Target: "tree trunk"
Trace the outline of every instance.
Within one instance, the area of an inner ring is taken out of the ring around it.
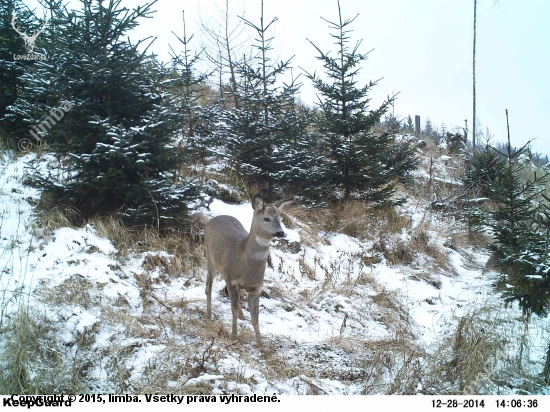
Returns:
[[[260,20],[261,24],[261,37],[262,65],[262,80],[263,86],[264,108],[264,124],[267,130],[267,139],[268,143],[266,148],[267,150],[267,154],[271,157],[273,153],[273,149],[270,141],[271,137],[271,133],[269,131],[269,109],[267,101],[267,96],[268,92],[267,87],[267,61],[266,52],[265,37],[264,16],[264,4],[263,0],[261,2],[261,16]],[[271,200],[273,197],[273,192],[274,188],[273,181],[270,179],[268,183],[268,195]]]
[[[474,18],[473,41],[473,112],[472,135],[472,140],[473,152],[475,152],[476,146],[476,38],[477,32],[476,28],[477,22],[477,0],[474,0]]]
[[[547,351],[545,366],[542,374],[548,384],[550,381],[550,344]]]
[[[228,63],[230,74],[230,79],[235,109],[239,109],[239,100],[237,90],[237,83],[235,73],[235,69],[234,64],[232,59],[230,42],[229,37],[229,8],[228,0],[226,0],[225,25],[225,44],[227,55]]]
[[[107,89],[105,93],[105,99],[107,116],[110,120],[113,116],[112,103],[112,98],[111,85],[108,85]],[[103,49],[103,54],[105,69],[109,69],[110,68],[108,52],[107,45],[108,47],[107,38],[107,33],[103,31],[101,41]],[[103,25],[105,24],[103,16],[103,10],[102,0],[99,1],[100,17],[101,22]]]
[[[529,325],[530,319],[530,313],[526,313],[528,314],[524,320],[524,331],[521,338],[520,345],[519,361],[519,365],[520,371],[522,367],[522,363],[524,348],[526,344],[526,340],[528,332]]]

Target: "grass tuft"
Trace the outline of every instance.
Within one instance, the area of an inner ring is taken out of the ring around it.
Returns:
[[[64,393],[81,393],[84,389],[84,381],[82,376],[85,372],[86,365],[84,361],[71,354],[69,349],[59,339],[59,333],[55,322],[49,319],[46,315],[30,309],[20,308],[18,312],[6,323],[2,331],[2,342],[1,346],[2,360],[2,370],[0,374],[0,394],[41,394]]]

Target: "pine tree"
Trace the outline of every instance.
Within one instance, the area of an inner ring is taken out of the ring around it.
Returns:
[[[395,192],[394,175],[386,166],[384,156],[391,141],[394,130],[375,131],[375,129],[388,109],[394,98],[387,99],[378,109],[369,110],[368,92],[378,82],[372,82],[362,87],[357,87],[356,77],[360,69],[359,64],[367,58],[367,54],[358,53],[360,41],[351,49],[348,45],[350,40],[348,27],[353,23],[357,16],[350,20],[342,20],[341,8],[338,1],[339,20],[335,22],[325,20],[336,33],[331,35],[339,46],[336,59],[322,51],[310,41],[320,55],[316,58],[321,61],[329,80],[325,81],[316,74],[306,74],[320,94],[319,113],[317,124],[318,130],[323,139],[323,150],[326,160],[323,172],[323,178],[327,183],[331,193],[342,191],[344,201],[348,201],[353,195],[370,202],[383,203]]]
[[[43,127],[41,136],[48,148],[64,160],[65,168],[60,179],[53,176],[35,176],[41,187],[56,200],[77,207],[84,216],[118,212],[131,223],[150,224],[160,228],[185,217],[188,208],[186,204],[197,196],[197,188],[194,183],[181,181],[176,173],[184,158],[184,153],[174,148],[173,142],[183,116],[175,109],[164,84],[168,74],[166,67],[157,63],[153,57],[137,50],[143,40],[134,45],[124,38],[127,32],[138,25],[139,20],[152,14],[151,3],[130,11],[120,6],[120,0],[101,1],[81,0],[82,10],[69,12],[65,7],[58,6],[53,10],[56,21],[56,39],[48,53],[48,61],[36,63],[34,72],[21,76],[25,85],[24,93],[13,106],[13,111],[35,121],[53,120]],[[62,118],[54,120],[48,113],[64,104],[71,108]]]

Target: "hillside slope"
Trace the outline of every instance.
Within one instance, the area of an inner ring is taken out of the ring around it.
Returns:
[[[64,225],[61,210],[56,219],[36,209],[41,192],[25,185],[25,167],[36,155],[18,157],[5,153],[0,156],[0,205],[1,333],[2,393],[13,392],[19,384],[33,392],[199,393],[360,394],[531,393],[550,393],[539,377],[550,338],[550,322],[546,319],[534,319],[526,326],[517,307],[503,308],[501,297],[493,289],[498,274],[482,270],[488,256],[483,249],[465,244],[463,224],[447,213],[434,211],[414,190],[401,189],[410,197],[394,214],[383,214],[354,204],[332,220],[329,213],[315,216],[296,205],[283,218],[289,237],[272,246],[260,308],[260,325],[265,347],[257,349],[250,321],[239,321],[239,343],[228,339],[232,312],[219,275],[214,284],[213,321],[205,321],[205,267],[201,242],[190,243],[185,256],[153,233],[146,233],[133,245],[120,240],[125,231],[109,229],[115,223],[94,221],[79,227]],[[424,166],[415,177],[417,188],[429,181],[456,184],[452,159],[438,157],[435,162],[424,157]],[[215,199],[209,210],[201,209],[199,222],[221,214],[236,216],[249,229],[252,216],[251,203],[234,205]],[[48,167],[48,157],[37,159],[41,167]],[[523,337],[522,364],[517,362]]]

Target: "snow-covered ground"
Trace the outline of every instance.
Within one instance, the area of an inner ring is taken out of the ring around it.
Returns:
[[[250,322],[239,320],[239,344],[232,343],[226,335],[232,321],[229,300],[222,292],[225,284],[219,275],[214,284],[213,322],[205,321],[204,267],[196,267],[177,276],[167,276],[160,268],[145,264],[151,256],[169,261],[175,257],[166,251],[120,254],[110,240],[100,237],[92,225],[79,228],[62,227],[49,234],[37,222],[35,208],[41,192],[25,185],[25,165],[34,155],[16,158],[5,153],[0,155],[0,309],[2,327],[13,325],[22,309],[50,327],[50,331],[42,336],[43,344],[57,348],[67,370],[79,369],[83,391],[124,392],[144,391],[183,392],[191,391],[298,394],[311,393],[343,394],[392,393],[388,388],[403,379],[401,372],[409,369],[408,353],[415,353],[416,371],[427,371],[435,366],[427,358],[444,349],[460,318],[478,316],[488,323],[502,318],[502,335],[520,341],[515,331],[523,331],[520,311],[514,307],[504,309],[501,297],[494,292],[495,273],[481,271],[488,255],[481,249],[448,247],[436,231],[430,233],[431,242],[447,259],[449,268],[436,267],[430,259],[418,254],[411,265],[389,265],[385,260],[365,261],[365,256],[372,256],[372,243],[339,233],[318,233],[320,241],[313,247],[302,242],[301,224],[285,229],[289,237],[272,247],[260,307],[260,325],[266,348],[256,349]],[[548,319],[533,319],[528,329],[525,365],[540,374],[550,334]],[[205,217],[227,214],[239,219],[249,229],[253,215],[250,203],[231,205],[215,199]],[[504,381],[479,384],[476,390],[504,393],[526,393],[517,376]],[[426,219],[426,212],[412,201],[399,210],[410,217],[413,227]],[[429,380],[420,373],[412,389],[395,389],[393,393],[429,393]],[[519,346],[513,342],[503,342],[507,360],[515,357]],[[0,343],[0,351],[8,352],[10,339],[6,334]],[[548,393],[548,388],[534,386],[533,393]],[[432,224],[450,225],[434,215]],[[51,376],[62,388],[67,379]],[[289,243],[299,244],[299,248],[288,248]],[[29,369],[41,366],[30,362]]]

